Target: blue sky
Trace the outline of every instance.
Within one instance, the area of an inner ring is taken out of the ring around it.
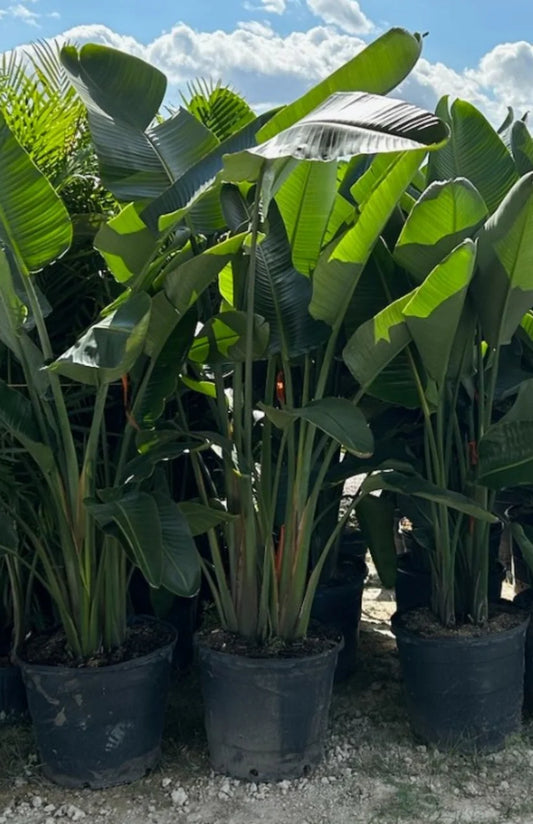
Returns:
[[[421,62],[400,90],[403,97],[431,107],[444,92],[470,99],[496,121],[509,103],[521,112],[533,106],[533,3],[527,0],[417,0],[223,0],[196,0],[186,3],[167,0],[93,0],[89,3],[78,0],[0,0],[0,51],[5,51],[37,39],[66,36],[79,42],[93,40],[126,49],[158,65],[169,77],[171,97],[193,77],[210,77],[230,83],[259,108],[293,99],[391,25],[401,25],[411,30],[428,31]]]

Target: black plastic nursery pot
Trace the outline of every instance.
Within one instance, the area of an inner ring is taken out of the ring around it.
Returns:
[[[526,634],[525,651],[524,691],[524,709],[529,715],[533,715],[533,626],[530,619]],[[525,589],[515,596],[513,603],[520,608],[525,610],[531,614],[533,611],[533,589]]]
[[[529,617],[525,613],[522,621],[511,629],[482,636],[422,637],[404,626],[402,620],[403,614],[397,613],[392,617],[392,628],[396,637],[405,688],[407,709],[412,729],[416,737],[425,742],[443,749],[452,748],[460,752],[488,752],[504,747],[507,737],[520,731],[522,714],[524,667],[524,647]]]
[[[114,665],[93,668],[83,667],[47,666],[20,662],[26,687],[29,708],[35,731],[43,772],[47,778],[65,787],[103,788],[139,779],[159,762],[166,701],[169,687],[174,637],[172,641],[149,654]],[[174,633],[173,627],[168,626],[169,633]]]
[[[431,581],[430,572],[417,567],[415,558],[409,551],[398,557],[397,562],[395,589],[396,603],[398,612],[405,612],[412,609],[430,606],[431,596]],[[489,568],[488,587],[488,598],[490,603],[496,603],[501,597],[502,585],[506,575],[505,566],[499,561],[494,561]]]
[[[359,637],[359,631],[364,583],[368,573],[368,568],[362,559],[355,558],[351,561],[341,564],[335,577],[326,584],[319,586],[316,592],[312,608],[311,617],[322,624],[334,627],[344,639],[344,646],[339,653],[335,670],[335,682],[341,682],[351,675],[356,669]]]
[[[211,765],[215,771],[256,782],[290,779],[307,775],[321,759],[327,728],[335,665],[342,642],[319,654],[298,658],[256,658],[216,651],[200,640],[199,656],[205,711],[205,721]]]
[[[26,692],[22,678],[21,670],[18,666],[6,665],[4,666],[0,665],[0,725],[14,724],[26,719],[28,711],[26,696]]]

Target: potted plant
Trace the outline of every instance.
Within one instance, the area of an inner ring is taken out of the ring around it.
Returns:
[[[87,106],[102,175],[117,197],[137,201],[116,217],[95,241],[109,263],[127,284],[156,282],[180,318],[193,308],[203,318],[181,375],[182,384],[209,397],[219,420],[219,432],[207,434],[222,461],[222,484],[200,452],[191,456],[202,503],[218,516],[208,533],[212,561],[203,563],[223,628],[201,644],[211,755],[214,767],[253,779],[301,774],[321,756],[337,641],[306,638],[314,593],[327,556],[354,505],[333,528],[309,577],[310,542],[325,478],[341,444],[348,450],[367,457],[373,450],[372,435],[355,399],[328,396],[330,371],[342,340],[344,310],[375,242],[426,153],[447,139],[447,129],[438,118],[401,102],[350,90],[386,93],[408,73],[420,53],[421,38],[393,29],[292,105],[248,124],[219,144],[182,110],[171,123],[146,128],[154,113],[155,70],[143,65],[130,72],[132,58],[96,45],[63,51],[63,60]],[[255,731],[248,750],[218,729],[217,711],[242,739],[246,700],[257,705],[267,700],[267,692],[253,698],[251,683],[216,678],[219,667],[245,671],[264,688],[264,669],[288,685],[286,709],[274,715],[265,704],[265,727]],[[147,456],[180,436],[179,430],[167,431],[155,422],[142,434]],[[184,247],[161,269],[161,247],[183,222],[189,232]],[[364,218],[339,189],[338,177],[348,193],[354,181],[367,190]],[[288,489],[279,530],[275,526],[282,470],[287,472]],[[384,149],[379,176],[364,175],[368,155]],[[278,744],[282,715],[295,710],[296,716],[286,734],[294,740]],[[218,280],[222,311],[211,312],[210,293]],[[176,155],[177,134],[191,151]],[[284,652],[315,651],[302,659],[284,656]],[[222,652],[211,647],[229,637],[233,643]],[[336,167],[339,157],[366,156]],[[265,387],[257,396],[255,386],[261,371]],[[317,680],[301,691],[310,671]],[[183,408],[183,437],[190,439]],[[103,75],[111,79],[105,87],[98,81]],[[308,313],[315,303],[318,321]],[[304,196],[315,187],[316,199]],[[302,707],[301,694],[310,696]]]
[[[415,387],[424,422],[425,467],[422,476],[404,466],[369,478],[368,484],[417,497],[431,569],[431,609],[400,614],[393,623],[406,683],[409,714],[415,734],[438,745],[488,749],[499,747],[520,726],[524,646],[527,620],[504,605],[489,610],[488,595],[490,524],[497,521],[494,506],[496,491],[528,481],[525,469],[531,459],[529,395],[532,381],[523,377],[515,388],[513,405],[502,418],[495,414],[500,367],[512,336],[526,321],[533,291],[528,262],[533,244],[533,174],[518,176],[508,150],[479,111],[461,100],[450,107],[445,99],[436,110],[452,127],[450,144],[430,158],[426,173],[427,187],[419,197],[406,205],[407,217],[391,253],[412,287],[356,331],[344,350],[344,359],[363,390],[380,393],[400,373],[406,381],[396,389],[397,403],[407,388]],[[467,496],[475,503],[470,512],[456,507],[456,494]],[[472,135],[484,151],[470,154]],[[443,171],[459,176],[443,180]],[[502,690],[506,695],[505,707],[501,701]]]
[[[158,759],[174,632],[150,621],[128,625],[127,590],[132,564],[139,567],[153,586],[163,586],[182,595],[194,594],[199,584],[199,567],[188,521],[160,483],[150,481],[154,458],[143,473],[134,444],[135,416],[146,397],[150,379],[165,341],[152,297],[142,290],[126,293],[63,354],[55,358],[47,328],[46,309],[34,274],[60,257],[68,249],[72,235],[71,221],[59,197],[19,144],[2,118],[0,122],[3,184],[0,226],[0,338],[23,375],[22,387],[0,380],[0,424],[4,433],[22,449],[22,459],[32,465],[15,502],[5,497],[2,508],[16,527],[23,553],[4,545],[7,556],[24,560],[30,553],[32,575],[46,589],[53,604],[58,630],[47,637],[32,639],[18,650],[44,771],[52,779],[69,786],[103,786],[140,777]],[[121,433],[109,433],[105,402],[122,380],[125,411]],[[81,401],[75,385],[86,388]],[[79,748],[79,731],[83,731],[84,747]]]

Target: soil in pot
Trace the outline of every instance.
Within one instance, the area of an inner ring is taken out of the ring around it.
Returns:
[[[21,667],[26,687],[30,714],[34,725],[39,753],[46,777],[63,786],[101,788],[137,780],[158,763],[175,635],[172,626],[150,619],[136,620],[129,629],[126,645],[108,655],[95,657],[78,667],[68,657],[63,639],[57,633],[45,639],[35,639],[22,653]]]
[[[312,618],[325,625],[332,626],[344,639],[344,646],[339,654],[335,671],[335,682],[342,682],[356,670],[363,587],[369,570],[361,558],[354,558],[349,561],[341,561],[335,574],[330,581],[318,587],[312,606]]]
[[[324,638],[310,638],[289,648],[279,644],[271,649],[271,655],[266,654],[264,647],[262,657],[253,657],[254,650],[246,650],[246,645],[232,640],[232,636],[221,646],[221,633],[205,634],[199,639],[199,658],[205,710],[205,721],[211,764],[215,771],[256,782],[292,779],[307,775],[321,759],[326,735],[335,664],[343,642]],[[236,647],[240,652],[219,651]]]
[[[426,609],[394,614],[391,626],[396,637],[404,681],[407,707],[413,732],[420,740],[444,749],[452,748],[461,752],[494,751],[504,746],[507,738],[520,730],[523,697],[524,659],[525,639],[529,616],[509,603],[503,601],[492,607],[490,619],[485,629],[466,624],[445,631]]]

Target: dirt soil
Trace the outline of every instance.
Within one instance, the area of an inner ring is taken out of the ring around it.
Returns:
[[[57,824],[61,819],[96,824],[317,824],[395,824],[402,822],[440,822],[444,824],[533,823],[533,722],[526,722],[522,735],[509,743],[504,751],[491,755],[462,756],[455,753],[442,754],[417,743],[411,735],[404,710],[398,660],[387,620],[395,608],[391,593],[380,588],[374,577],[365,590],[359,669],[349,681],[335,687],[329,735],[324,762],[310,778],[270,785],[242,783],[211,772],[208,764],[197,675],[194,671],[175,679],[169,710],[162,765],[154,773],[133,785],[102,791],[64,791],[41,778],[30,727],[0,730],[0,824]]]

